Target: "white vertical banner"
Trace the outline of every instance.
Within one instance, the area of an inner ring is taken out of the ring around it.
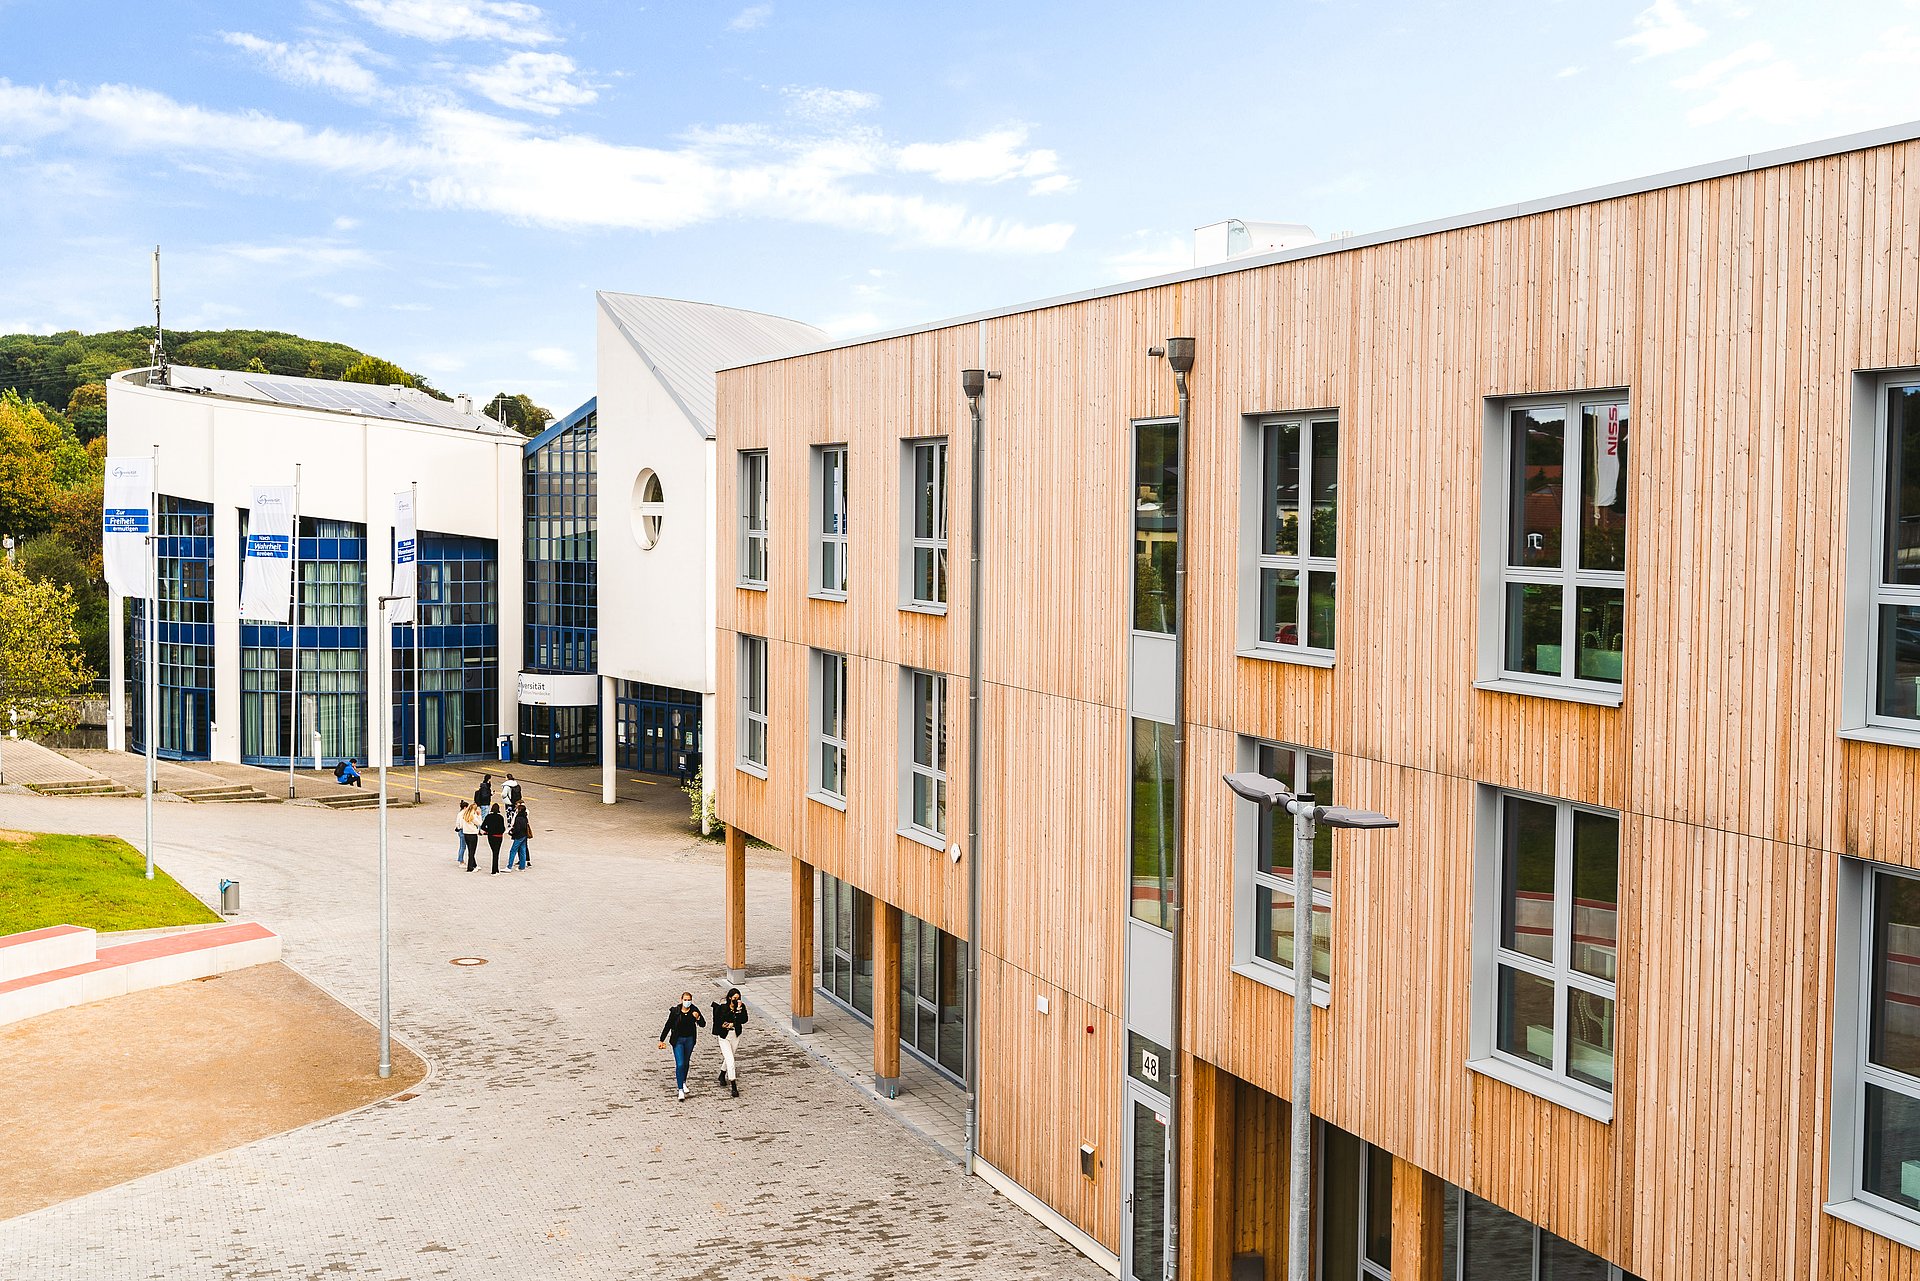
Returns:
[[[148,549],[145,539],[153,530],[153,460],[150,455],[109,457],[105,463],[103,503],[103,559],[106,577],[111,590],[124,596],[145,598],[148,593]]]
[[[1603,429],[1594,435],[1595,461],[1595,472],[1592,503],[1596,510],[1611,507],[1617,502],[1620,473],[1620,453],[1622,445],[1620,415],[1621,406],[1616,403],[1607,406]]]
[[[259,622],[289,623],[290,619],[293,554],[293,519],[294,489],[290,486],[253,486],[244,557],[240,617]]]
[[[388,620],[393,624],[407,624],[415,621],[417,541],[417,524],[411,490],[394,493],[392,596],[404,598],[393,602]]]

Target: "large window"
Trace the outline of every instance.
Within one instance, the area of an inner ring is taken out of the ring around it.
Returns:
[[[159,720],[157,755],[172,758],[201,759],[210,755],[214,705],[214,624],[211,594],[213,560],[212,507],[206,503],[160,495],[157,526],[157,709]],[[129,643],[126,649],[128,689],[128,747],[134,751],[144,751],[147,731],[144,688],[147,647],[145,599],[129,598]]]
[[[1613,1087],[1619,896],[1619,818],[1614,812],[1518,794],[1488,791],[1482,797],[1488,844],[1480,853],[1481,911],[1476,917],[1476,1066],[1494,1068],[1549,1082],[1549,1097],[1609,1101]]]
[[[1136,631],[1173,636],[1178,620],[1178,604],[1175,597],[1179,507],[1181,491],[1177,446],[1177,424],[1169,420],[1137,423],[1134,430],[1134,574],[1133,625]]]
[[[1920,874],[1847,859],[1842,863],[1840,951],[1835,1009],[1834,1157],[1830,1174],[1833,1201],[1855,1203],[1886,1222],[1866,1220],[1866,1225],[1913,1246],[1920,1246]]]
[[[1335,629],[1338,461],[1338,421],[1330,415],[1269,420],[1259,424],[1260,466],[1256,649],[1272,649],[1282,653],[1308,651],[1330,655],[1334,648]]]
[[[420,531],[418,627],[391,627],[394,669],[393,698],[395,760],[407,760],[413,753],[416,716],[427,759],[491,756],[495,750],[495,736],[499,723],[498,565],[495,541]],[[421,647],[419,706],[416,714],[411,647],[417,640]]]
[[[1175,816],[1176,763],[1173,725],[1139,718],[1132,720],[1132,775],[1130,819],[1132,854],[1129,907],[1132,916],[1164,929],[1168,928],[1176,849]]]
[[[1294,911],[1295,819],[1283,810],[1276,809],[1260,817],[1252,872],[1253,958],[1291,974],[1295,961]],[[1262,742],[1256,745],[1257,771],[1284,783],[1297,794],[1310,794],[1318,804],[1334,804],[1334,761],[1331,755],[1289,745]],[[1323,825],[1316,829],[1311,870],[1312,960],[1314,980],[1324,986],[1331,978],[1332,860],[1334,829]]]
[[[911,608],[944,610],[948,597],[948,447],[946,439],[906,442],[906,482],[904,498],[907,518],[906,599]]]
[[[524,455],[524,652],[526,668],[531,671],[585,673],[597,671],[597,410],[576,411],[572,422]]]
[[[1870,577],[1872,605],[1870,719],[1911,729],[1920,723],[1920,382],[1906,381],[1887,384],[1882,402],[1875,572]]]
[[[740,452],[739,495],[741,538],[740,546],[739,579],[741,585],[764,588],[768,581],[769,543],[768,458],[766,450]]]
[[[739,639],[739,697],[740,707],[738,760],[742,767],[764,775],[767,768],[768,700],[768,643],[765,638],[742,635]]]
[[[844,804],[846,796],[847,739],[846,719],[847,658],[840,654],[815,650],[813,657],[814,748],[810,792],[817,797]]]
[[[833,999],[871,1020],[874,1009],[874,986],[872,898],[849,883],[823,872],[819,874],[817,897],[819,964],[819,988]]]
[[[812,595],[842,600],[848,590],[848,450],[844,444],[817,448],[814,452],[814,511],[815,546],[812,571]]]
[[[943,842],[947,831],[948,741],[947,712],[947,677],[933,673],[910,669],[905,672],[903,729],[907,747],[904,762],[905,824],[909,834]]]
[[[1630,486],[1627,462],[1629,407],[1626,398],[1612,394],[1505,404],[1505,497],[1499,669],[1503,678],[1617,696],[1623,675],[1627,506]]]
[[[964,1072],[965,1036],[965,943],[906,912],[902,913],[900,964],[900,1042],[947,1075],[959,1081]]]
[[[1443,1276],[1446,1281],[1479,1281],[1496,1277],[1500,1281],[1636,1281],[1619,1267],[1471,1193],[1449,1185],[1443,1210]]]
[[[1316,1204],[1320,1212],[1321,1281],[1391,1281],[1392,1195],[1393,1158],[1390,1154],[1330,1124],[1321,1124],[1322,1158],[1319,1167],[1321,1186]]]

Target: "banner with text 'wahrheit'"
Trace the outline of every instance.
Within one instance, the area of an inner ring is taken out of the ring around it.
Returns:
[[[251,621],[285,623],[291,620],[291,594],[294,557],[292,518],[294,491],[292,486],[253,486],[243,564],[241,618]]]
[[[391,624],[409,624],[415,620],[417,541],[417,526],[411,490],[394,493],[393,566],[391,595],[402,598],[393,602],[389,618]]]
[[[103,499],[103,563],[110,591],[124,596],[145,597],[149,590],[148,575],[149,551],[145,540],[153,530],[153,460],[151,456],[119,456],[105,459]]]

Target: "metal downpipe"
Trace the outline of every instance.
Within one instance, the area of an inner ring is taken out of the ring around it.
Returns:
[[[988,375],[984,369],[962,370],[962,389],[969,403],[971,424],[969,575],[968,774],[967,791],[968,829],[966,842],[968,919],[965,1058],[966,1100],[965,1123],[965,1171],[971,1176],[975,1171],[978,1142],[980,929],[981,666],[982,620],[981,545],[983,534],[983,419],[981,400]]]
[[[1190,391],[1188,377],[1194,362],[1194,340],[1190,337],[1168,337],[1164,352],[1175,377],[1178,394],[1176,453],[1180,468],[1175,533],[1175,603],[1173,697],[1175,777],[1173,870],[1169,914],[1171,939],[1170,1062],[1167,1179],[1166,1278],[1173,1281],[1179,1277],[1182,1172],[1181,1145],[1183,1141],[1182,1108],[1184,893],[1186,825],[1186,701],[1188,521],[1190,462]]]

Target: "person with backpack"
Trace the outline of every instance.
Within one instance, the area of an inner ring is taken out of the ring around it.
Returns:
[[[356,767],[358,763],[352,758],[338,762],[334,771],[337,783],[357,787],[364,787],[363,780]]]
[[[728,988],[724,1002],[713,1003],[713,1033],[719,1045],[723,1061],[718,1077],[719,1084],[731,1087],[732,1097],[739,1097],[735,1047],[749,1017],[748,1011],[738,987]]]
[[[517,865],[520,870],[526,870],[529,866],[529,844],[532,832],[527,806],[524,802],[514,807],[508,830],[511,840],[507,869],[510,873]]]
[[[513,774],[507,773],[502,788],[502,799],[510,810],[522,803],[522,787]]]
[[[491,804],[493,792],[490,774],[483,774],[482,781],[473,794],[474,803],[479,806],[484,813]]]
[[[705,1025],[705,1018],[697,1008],[691,992],[682,992],[679,1004],[670,1008],[661,1032],[660,1049],[672,1049],[675,1065],[675,1078],[679,1101],[684,1101],[687,1095],[687,1084],[692,1054],[698,1033],[697,1028]]]
[[[498,804],[492,804],[480,824],[480,829],[485,835],[491,851],[492,861],[491,874],[500,874],[500,854],[502,842],[506,829],[505,821]]]

